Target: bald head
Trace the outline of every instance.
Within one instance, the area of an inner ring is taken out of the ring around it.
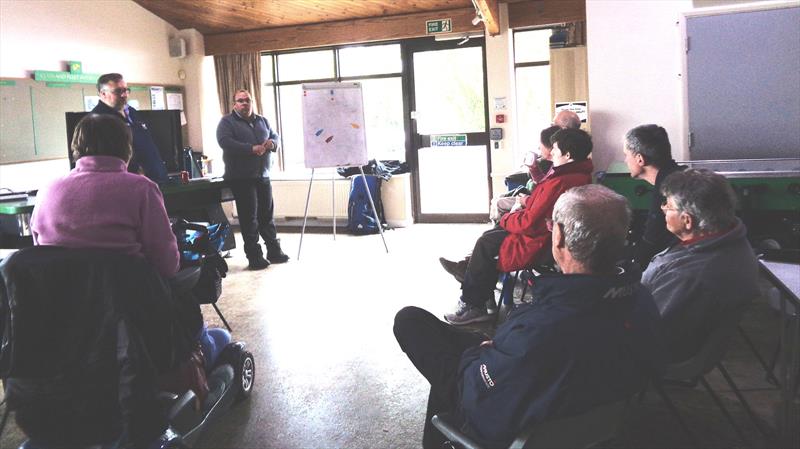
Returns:
[[[554,116],[553,121],[553,125],[558,126],[563,129],[579,129],[581,125],[581,120],[575,112],[568,110],[562,110]]]

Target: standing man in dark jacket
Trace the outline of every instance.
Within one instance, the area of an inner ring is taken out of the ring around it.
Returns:
[[[552,213],[552,253],[564,274],[539,276],[534,286],[534,303],[524,303],[511,312],[507,321],[499,326],[492,341],[440,321],[426,311],[413,307],[403,308],[395,318],[394,333],[403,351],[431,385],[423,441],[425,448],[442,447],[443,437],[429,422],[434,413],[449,412],[462,422],[469,436],[489,447],[506,447],[524,427],[547,420],[578,414],[597,406],[622,400],[641,389],[646,379],[646,372],[660,368],[660,346],[657,340],[658,313],[649,292],[639,283],[639,273],[615,266],[623,252],[630,214],[625,198],[600,185],[587,185],[570,189],[557,200]]]
[[[237,208],[245,253],[249,262],[249,269],[258,270],[266,268],[272,263],[285,263],[290,259],[281,249],[273,219],[274,207],[271,185],[269,177],[272,155],[278,148],[279,136],[270,126],[265,117],[253,113],[250,92],[241,88],[234,95],[233,111],[220,120],[217,130],[217,140],[223,151],[223,158],[225,165],[224,177],[231,187]],[[263,238],[267,249],[266,260],[258,243],[259,235]]]
[[[91,112],[101,114],[118,114],[123,118],[130,128],[132,136],[132,156],[127,168],[129,172],[143,174],[155,182],[163,182],[168,180],[168,174],[159,150],[146,124],[139,119],[136,109],[128,105],[128,97],[130,90],[120,73],[110,73],[99,76],[96,87],[100,98],[99,102]]]
[[[629,169],[631,177],[644,180],[654,186],[650,204],[643,234],[640,240],[634,244],[632,258],[644,271],[653,256],[676,242],[675,236],[666,229],[664,212],[660,209],[665,197],[659,192],[663,181],[669,174],[686,168],[675,163],[671,156],[671,147],[666,129],[657,125],[649,124],[635,127],[626,133],[624,148],[625,162]]]

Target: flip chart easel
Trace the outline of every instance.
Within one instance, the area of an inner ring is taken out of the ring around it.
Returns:
[[[364,125],[363,102],[361,84],[354,82],[345,83],[319,83],[302,85],[303,96],[302,100],[305,166],[312,169],[307,195],[297,259],[299,260],[305,230],[307,222],[308,210],[315,172],[316,168],[350,167],[357,166],[364,181],[369,202],[387,254],[388,249],[381,224],[362,166],[368,162]],[[335,175],[331,175],[332,199],[333,233],[334,241],[336,237],[335,192]]]

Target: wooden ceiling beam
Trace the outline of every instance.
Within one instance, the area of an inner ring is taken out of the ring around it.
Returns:
[[[495,36],[500,34],[500,25],[498,1],[496,0],[473,0],[484,21],[486,33],[491,36]]]
[[[523,2],[509,3],[508,7],[510,28],[518,28],[550,25],[567,22],[583,21],[586,20],[586,15],[585,0],[532,0]]]
[[[426,36],[426,21],[451,18],[452,22],[452,33],[459,33],[481,31],[480,26],[475,26],[471,23],[475,13],[472,7],[392,16],[387,16],[264,29],[251,31],[204,35],[205,55],[231,54],[258,51],[273,51],[379,41],[420,37]]]

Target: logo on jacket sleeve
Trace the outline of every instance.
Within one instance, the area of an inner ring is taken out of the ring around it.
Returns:
[[[491,388],[495,386],[495,382],[492,379],[488,372],[488,368],[487,368],[486,364],[481,364],[479,368],[481,377],[483,381],[487,388],[487,389]]]

